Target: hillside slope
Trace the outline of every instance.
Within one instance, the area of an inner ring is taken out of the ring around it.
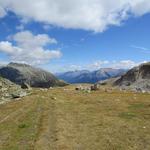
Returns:
[[[1,68],[0,69],[0,75],[5,78],[17,84],[21,85],[22,83],[26,83],[30,85],[32,87],[42,87],[47,88],[51,86],[61,86],[65,85],[65,83],[61,81],[58,80],[55,76],[48,72],[38,68],[33,67],[29,65],[16,63],[11,63]]]
[[[150,91],[150,61],[149,63],[145,63],[140,65],[141,66],[135,67],[127,72],[126,74],[121,76],[119,79],[114,82],[114,85],[120,86],[120,87],[132,89],[143,90]]]

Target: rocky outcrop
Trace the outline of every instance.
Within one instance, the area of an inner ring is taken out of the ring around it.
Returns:
[[[27,91],[22,89],[20,86],[15,84],[8,80],[1,77],[0,78],[0,104],[4,103],[11,100],[12,99],[14,99],[26,96],[28,93]]]
[[[66,83],[62,81],[60,81],[52,74],[48,72],[38,68],[33,67],[29,65],[23,64],[13,63],[11,63],[1,68],[0,69],[0,75],[5,78],[17,84],[22,85],[24,83],[28,84],[29,86],[34,87],[48,88],[54,86],[62,86],[66,85]]]
[[[31,89],[31,88],[28,84],[23,82],[21,85],[21,88],[24,89]]]
[[[137,91],[150,91],[150,62],[148,63],[141,64],[141,65],[130,70],[124,75],[122,75],[119,79],[114,82],[115,87],[116,85],[121,87],[122,88],[127,89],[131,89]]]

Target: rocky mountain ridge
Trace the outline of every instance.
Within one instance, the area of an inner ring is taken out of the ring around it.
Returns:
[[[113,83],[113,85],[118,86],[125,89],[130,89],[140,91],[150,91],[150,62],[146,63],[145,63],[133,68],[127,72],[127,73],[123,75],[117,80]]]
[[[36,87],[47,88],[54,86],[62,86],[66,85],[66,83],[57,79],[54,75],[49,72],[46,71],[38,68],[36,68],[26,64],[12,63],[11,63],[6,66],[0,68],[0,76],[9,80],[15,83],[20,85],[24,83],[26,83],[32,87]]]
[[[94,71],[83,70],[79,71],[73,71],[57,74],[56,75],[58,78],[63,80],[69,83],[95,83],[102,80],[108,79],[113,77],[117,77],[125,73],[127,71],[123,69],[117,69],[107,68],[104,68]]]

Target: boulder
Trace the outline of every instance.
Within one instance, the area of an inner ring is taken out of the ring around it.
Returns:
[[[12,98],[17,99],[15,98],[20,98],[26,96],[28,94],[24,91],[16,91],[18,92],[14,92],[11,94]]]
[[[99,90],[99,85],[97,84],[95,84],[91,86],[91,91],[94,91]]]
[[[0,104],[2,104],[12,100],[15,98],[18,98],[23,97],[27,95],[26,91],[20,87],[21,86],[15,84],[8,80],[4,78],[0,77]]]
[[[30,87],[27,83],[23,82],[21,85],[21,88],[24,89],[30,89]]]
[[[84,89],[81,85],[77,87],[76,86],[75,90],[83,90]]]

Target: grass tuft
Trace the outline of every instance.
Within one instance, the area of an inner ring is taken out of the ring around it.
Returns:
[[[23,128],[27,128],[29,126],[25,124],[21,124],[17,126],[19,127],[18,128],[22,129]]]
[[[132,119],[136,117],[137,116],[133,113],[129,112],[123,112],[119,114],[120,119],[121,118],[128,119]]]
[[[147,107],[142,103],[134,103],[136,104],[132,104],[127,108],[132,109],[142,109]]]

